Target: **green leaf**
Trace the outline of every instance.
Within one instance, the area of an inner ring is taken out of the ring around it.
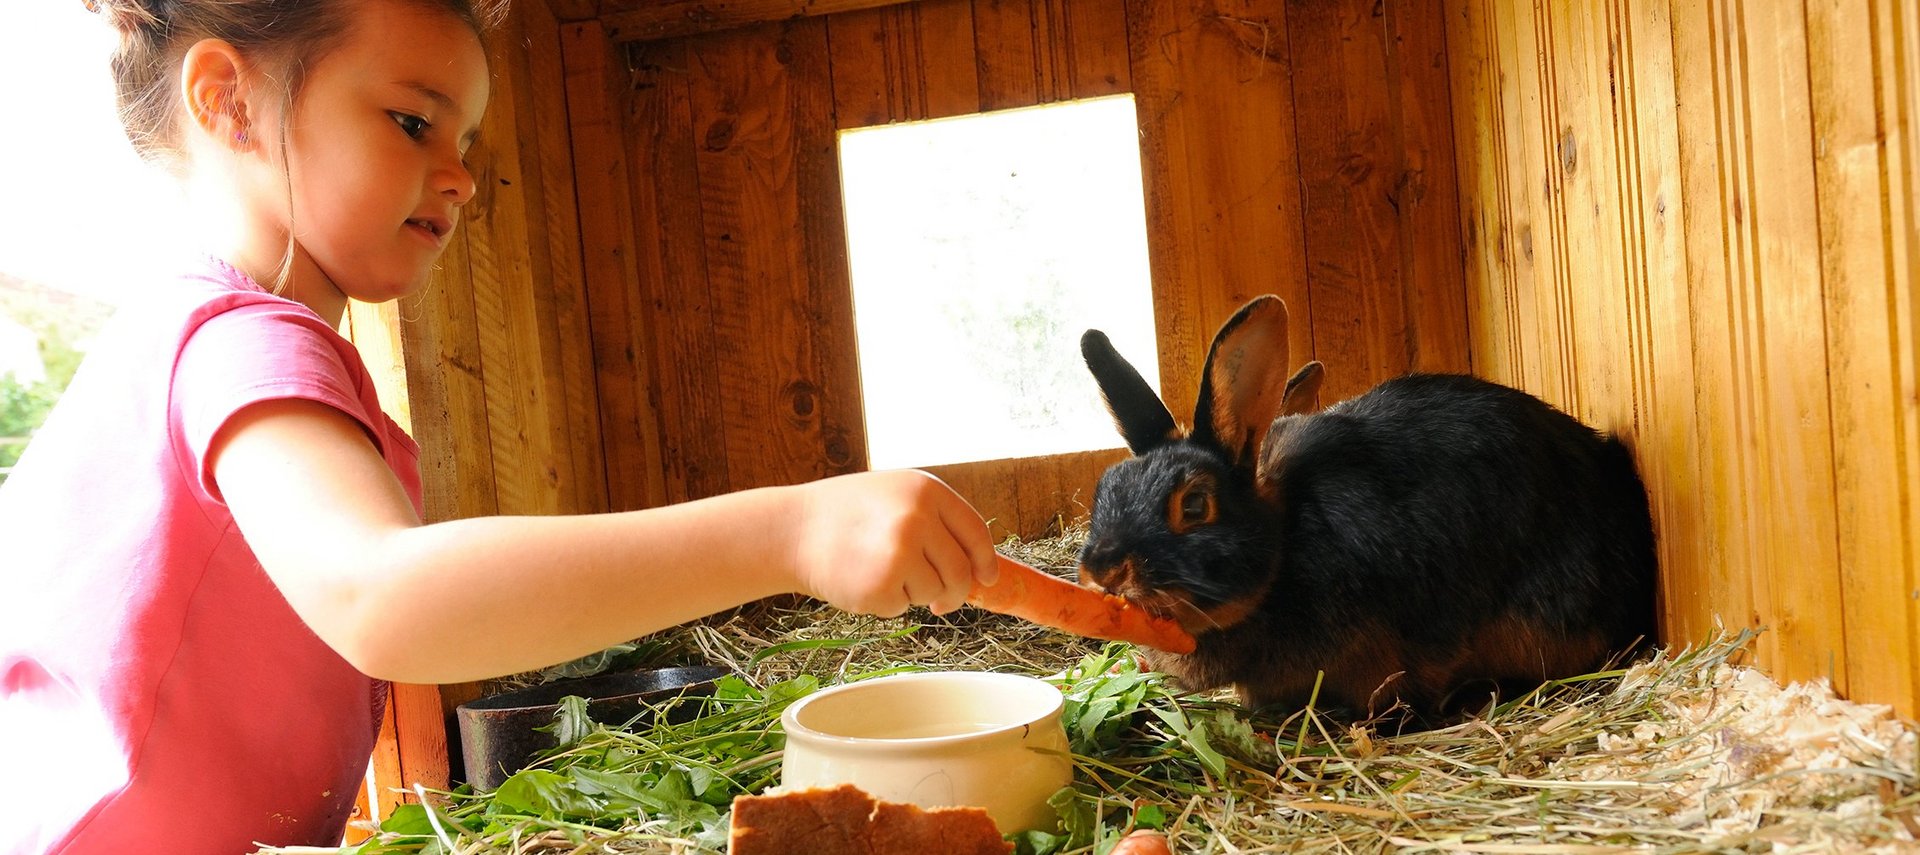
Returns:
[[[693,790],[688,773],[682,768],[674,768],[665,772],[649,791],[650,795],[661,802],[670,805],[693,801]]]
[[[1158,804],[1147,804],[1140,807],[1134,812],[1133,821],[1136,826],[1145,828],[1164,829],[1167,819],[1166,811]]]
[[[1060,827],[1065,831],[1067,839],[1066,848],[1073,849],[1092,844],[1099,830],[1097,813],[1094,804],[1083,796],[1074,788],[1069,786],[1062,788],[1049,797],[1048,803],[1060,818]]]
[[[764,697],[771,705],[783,707],[792,701],[818,690],[820,686],[819,679],[811,675],[801,675],[769,686]]]
[[[608,771],[577,764],[567,769],[566,774],[571,780],[573,789],[581,795],[595,799],[604,813],[623,815],[643,815],[657,809],[657,805],[651,803],[649,791],[650,777],[640,773]]]
[[[1055,855],[1065,849],[1068,839],[1066,835],[1056,834],[1038,830],[1030,830],[1016,834],[1012,837],[1015,847],[1015,855]]]
[[[400,805],[384,820],[379,823],[379,830],[383,833],[415,835],[434,835],[434,830],[427,816],[426,810],[422,805],[415,803],[406,803]]]
[[[1179,708],[1165,709],[1154,707],[1150,711],[1162,721],[1193,754],[1206,770],[1218,780],[1225,777],[1226,770],[1224,757],[1210,744],[1204,727],[1196,728]]]
[[[603,803],[576,790],[570,777],[543,769],[524,769],[510,777],[494,792],[493,801],[497,813],[500,809],[550,818],[593,818],[600,812]]]
[[[553,725],[550,729],[558,744],[554,750],[564,750],[578,743],[594,730],[596,725],[588,715],[586,700],[582,697],[569,695],[561,699],[555,712]]]
[[[762,696],[755,688],[742,677],[736,674],[728,673],[719,678],[715,683],[715,689],[712,697],[717,700],[759,700]]]
[[[1278,763],[1278,753],[1271,742],[1260,737],[1249,721],[1231,709],[1218,709],[1200,713],[1201,721],[1210,740],[1224,751],[1249,764],[1258,767],[1272,766]]]

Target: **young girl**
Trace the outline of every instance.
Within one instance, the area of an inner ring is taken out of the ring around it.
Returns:
[[[347,300],[390,301],[421,287],[476,186],[464,163],[490,92],[474,0],[100,0],[92,3],[122,34],[113,69],[130,138],[182,177],[208,257],[184,270],[158,270],[144,300],[124,307],[0,494],[0,771],[0,850],[11,852],[251,852],[255,843],[329,845],[338,841],[366,767],[389,682],[452,683],[542,667],[763,596],[798,591],[850,610],[893,616],[916,602],[946,612],[995,574],[990,540],[979,514],[937,480],[918,472],[867,473],[629,513],[565,517],[496,517],[421,524],[415,444],[383,415],[359,356],[334,330]],[[112,189],[83,187],[107,205]]]

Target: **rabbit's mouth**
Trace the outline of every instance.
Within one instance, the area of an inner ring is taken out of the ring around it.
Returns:
[[[1222,629],[1245,618],[1248,610],[1234,609],[1223,610],[1203,608],[1195,604],[1191,593],[1179,588],[1167,587],[1152,587],[1141,582],[1130,564],[1123,564],[1104,573],[1095,573],[1082,565],[1079,573],[1082,583],[1103,593],[1118,596],[1156,619],[1173,620],[1190,634]]]
[[[1197,636],[1206,632],[1224,630],[1245,620],[1256,611],[1265,591],[1204,606],[1196,603],[1191,592],[1176,587],[1150,588],[1136,583],[1130,578],[1116,590],[1107,592],[1121,597],[1156,618],[1173,620],[1190,634]]]

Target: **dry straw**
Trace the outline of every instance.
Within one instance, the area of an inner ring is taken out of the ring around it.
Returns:
[[[1477,852],[1481,853],[1920,852],[1916,727],[1883,707],[1837,700],[1823,683],[1781,686],[1739,662],[1752,635],[1740,632],[1691,648],[1661,651],[1627,669],[1562,681],[1440,729],[1395,734],[1382,722],[1347,723],[1313,710],[1247,713],[1220,696],[1181,696],[1149,677],[1102,711],[1112,719],[1100,738],[1075,739],[1080,785],[1072,811],[1096,826],[1066,853],[1101,853],[1136,821],[1165,827],[1179,853]],[[997,670],[1068,677],[1081,691],[1126,674],[1084,673],[1126,663],[1125,651],[1081,640],[971,609],[949,617],[863,618],[804,603],[764,603],[662,635],[636,650],[655,661],[701,659],[732,667],[758,688],[811,677],[824,684],[902,668]],[[605,822],[524,822],[481,835],[451,829],[429,841],[390,835],[376,840],[397,850],[481,853],[586,852],[696,852],[723,845],[711,817],[706,838],[661,819]],[[765,733],[778,711],[766,708],[694,734],[695,743],[732,736],[770,739],[766,753],[736,763],[741,787],[765,787],[777,776],[777,739]],[[1083,530],[1045,541],[1007,543],[1003,550],[1036,566],[1070,569]],[[472,799],[439,794],[450,816],[485,809]]]

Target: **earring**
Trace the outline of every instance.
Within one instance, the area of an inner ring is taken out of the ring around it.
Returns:
[[[248,142],[248,136],[246,131],[244,128],[235,132],[234,139],[237,144],[244,145]]]

